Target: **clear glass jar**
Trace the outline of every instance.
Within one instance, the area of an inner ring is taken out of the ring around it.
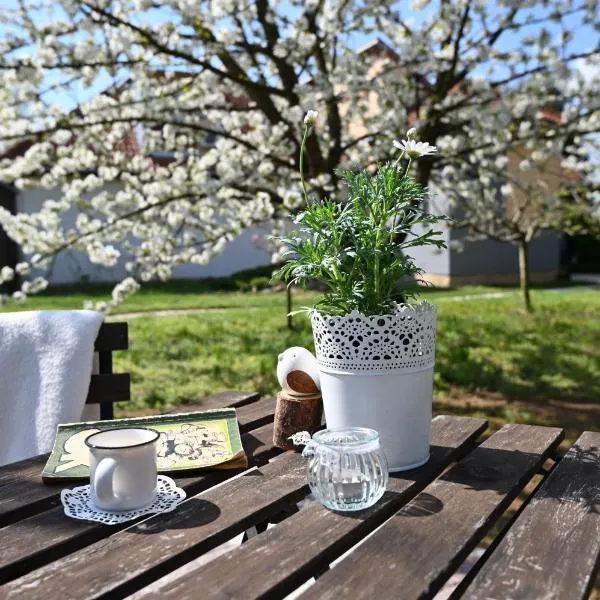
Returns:
[[[317,500],[330,509],[338,511],[353,511],[365,509],[376,503],[384,494],[388,481],[388,468],[386,459],[381,447],[378,432],[372,429],[358,428],[327,429],[316,433],[304,448],[303,455],[309,458],[308,465],[308,480],[311,491]]]

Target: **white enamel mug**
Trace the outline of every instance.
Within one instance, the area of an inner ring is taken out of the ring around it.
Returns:
[[[90,451],[90,481],[92,500],[97,507],[103,510],[124,511],[137,509],[151,503],[156,495],[157,479],[157,452],[156,443],[160,434],[155,430],[143,428],[116,428],[91,434],[85,441]]]

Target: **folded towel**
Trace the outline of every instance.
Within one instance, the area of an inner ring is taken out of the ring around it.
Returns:
[[[91,375],[95,340],[103,320],[103,315],[93,311],[82,310],[78,311],[42,311],[7,313],[0,314],[0,465],[28,458],[51,450],[58,423],[79,421],[87,396]]]

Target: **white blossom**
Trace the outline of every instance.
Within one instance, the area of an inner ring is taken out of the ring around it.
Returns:
[[[113,302],[117,304],[121,303],[126,297],[134,293],[138,290],[140,286],[138,282],[132,277],[128,277],[114,287],[112,293]]]
[[[22,285],[22,291],[25,295],[38,293],[46,289],[48,285],[48,281],[42,277],[37,277],[30,281],[25,281]]]
[[[30,266],[28,263],[24,262],[20,262],[16,264],[15,268],[15,272],[20,275],[26,275],[30,270]]]
[[[14,271],[11,267],[7,266],[5,266],[0,269],[0,283],[8,282],[13,280],[14,278]]]
[[[403,141],[394,140],[392,145],[396,148],[406,153],[412,159],[418,158],[436,153],[438,148],[426,142],[420,142],[412,139],[402,140]]]

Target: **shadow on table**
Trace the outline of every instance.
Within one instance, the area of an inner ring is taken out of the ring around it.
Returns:
[[[537,454],[499,448],[492,448],[479,446],[436,479],[439,482],[456,484],[458,489],[492,492],[495,495],[504,496],[513,491],[522,489],[543,459]],[[444,510],[444,502],[435,495],[436,486],[421,492],[400,509],[398,516],[411,517],[429,517]],[[432,446],[430,462],[419,468],[391,475],[391,479],[414,481],[436,480],[431,472],[439,470],[440,457],[447,454],[448,449],[440,446]],[[376,505],[374,508],[347,514],[349,518],[368,519],[372,512],[377,510]],[[394,496],[401,496],[403,492],[398,492],[388,489],[382,501],[391,501]]]
[[[130,529],[130,532],[141,534],[154,534],[169,530],[190,529],[206,525],[216,520],[220,516],[221,512],[218,506],[209,501],[198,498],[192,498],[179,505],[173,513],[166,513],[155,518],[145,521]]]
[[[443,502],[433,495],[425,492],[422,492],[401,510],[400,514],[413,517],[426,517],[440,512],[443,510],[444,506]]]

